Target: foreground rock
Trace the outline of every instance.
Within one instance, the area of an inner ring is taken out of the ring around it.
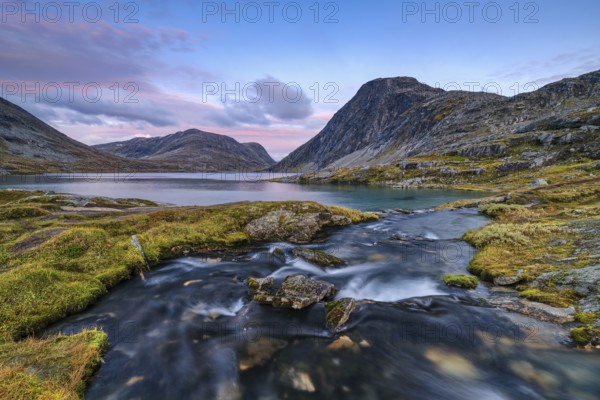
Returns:
[[[295,248],[292,252],[293,256],[300,257],[312,263],[322,267],[335,267],[345,265],[345,261],[339,258],[320,250],[317,250],[305,248]]]
[[[352,220],[347,217],[326,212],[306,213],[299,214],[288,210],[277,210],[272,211],[261,217],[252,221],[245,227],[245,231],[252,240],[259,241],[288,241],[294,243],[309,243],[323,227],[332,226],[342,226],[351,224]]]
[[[262,304],[268,304],[276,307],[298,309],[302,309],[326,299],[334,296],[338,292],[333,284],[326,282],[307,278],[305,275],[291,275],[286,277],[281,286],[274,295],[272,289],[273,282],[272,278],[266,278],[262,279],[250,278],[246,281],[250,292],[254,300]]]

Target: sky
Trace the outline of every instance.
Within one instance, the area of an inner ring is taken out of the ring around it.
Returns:
[[[96,144],[169,134],[192,128],[231,136],[241,142],[260,142],[274,158],[279,160],[318,133],[363,84],[379,77],[411,76],[428,85],[450,90],[488,91],[508,96],[537,89],[547,83],[600,69],[600,0],[490,1],[302,1],[167,1],[57,1],[0,1],[0,96],[22,107],[64,133],[84,143]]]

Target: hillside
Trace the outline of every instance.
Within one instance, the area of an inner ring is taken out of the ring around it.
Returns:
[[[594,159],[600,158],[600,141],[593,140],[600,125],[600,70],[575,78],[565,79],[545,86],[533,92],[508,97],[492,94],[436,89],[407,77],[378,79],[366,83],[348,103],[338,111],[322,131],[308,142],[293,152],[273,168],[279,171],[312,171],[327,168],[352,167],[394,163],[407,158],[423,157],[508,158],[515,159],[517,148],[528,143],[535,147],[522,156],[528,159],[538,159],[538,163],[550,163],[565,155],[550,146],[557,144],[579,144],[573,149],[579,156]]]
[[[276,163],[259,143],[240,143],[231,137],[202,131],[195,129],[190,129],[183,132],[179,132],[162,137],[144,138],[135,138],[127,141],[103,144],[94,147],[99,150],[118,156],[134,159],[141,159],[150,161],[170,164],[187,165],[210,170],[232,171],[242,169],[264,169]]]
[[[146,168],[145,163],[133,162],[102,152],[77,141],[58,131],[15,104],[0,98],[0,169],[16,173],[40,172],[44,170],[53,171],[60,166],[68,165],[76,169],[107,169],[117,165],[122,167],[141,168]]]

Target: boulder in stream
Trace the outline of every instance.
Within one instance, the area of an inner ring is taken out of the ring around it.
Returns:
[[[316,303],[333,296],[338,292],[333,284],[315,279],[310,279],[303,275],[289,275],[285,279],[280,287],[274,295],[272,291],[272,278],[266,278],[262,279],[250,278],[246,281],[254,301],[264,304],[268,304],[276,307],[298,309],[302,309]]]
[[[328,302],[325,304],[326,318],[326,324],[328,328],[332,331],[336,331],[344,325],[349,319],[350,315],[355,309],[357,304],[355,299],[349,298],[344,298],[342,299]]]

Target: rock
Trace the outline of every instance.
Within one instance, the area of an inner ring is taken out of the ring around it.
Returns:
[[[537,138],[538,143],[544,146],[549,146],[554,141],[555,137],[552,133],[546,132],[542,132]]]
[[[309,243],[317,233],[325,226],[341,226],[353,223],[349,218],[337,215],[333,215],[328,212],[299,214],[286,210],[272,211],[261,217],[252,221],[246,225],[245,231],[253,241],[287,241],[295,243]]]
[[[272,277],[268,277],[264,278],[249,278],[245,281],[249,289],[250,294],[253,295],[259,292],[267,292],[271,290],[273,286],[274,280]]]
[[[547,288],[551,287],[559,290],[572,289],[581,297],[587,297],[600,295],[600,264],[583,268],[577,269],[564,270],[546,273],[540,275],[533,281],[533,286],[538,287]]]
[[[272,253],[273,259],[278,261],[285,262],[285,254],[284,250],[278,247],[277,247],[273,249]]]
[[[320,250],[317,250],[305,248],[295,248],[292,252],[293,256],[300,257],[312,263],[322,267],[334,267],[338,266],[345,265],[345,261],[339,258]]]
[[[575,307],[559,308],[545,304],[517,298],[515,297],[497,297],[489,300],[489,303],[494,306],[502,308],[506,310],[516,312],[539,319],[539,320],[562,324],[569,323],[575,321]]]
[[[327,328],[333,331],[337,331],[348,321],[351,314],[355,309],[357,304],[355,300],[351,298],[345,298],[338,300],[325,303],[326,318],[326,322]]]
[[[503,277],[499,276],[500,277],[495,277],[493,281],[494,285],[501,286],[509,286],[518,283],[523,272],[523,270],[518,270],[517,274],[514,276]]]
[[[535,179],[535,180],[531,182],[531,186],[537,187],[540,186],[544,186],[548,185],[548,182],[544,179]]]
[[[333,284],[318,280],[310,279],[303,275],[290,275],[286,277],[281,286],[274,295],[271,290],[272,281],[264,282],[257,282],[253,277],[246,281],[250,289],[250,294],[253,295],[253,300],[263,304],[268,304],[276,307],[297,309],[301,309],[325,299],[332,297],[338,292]]]
[[[496,169],[500,171],[501,172],[506,173],[520,171],[529,169],[532,165],[532,161],[510,161],[497,166]]]

